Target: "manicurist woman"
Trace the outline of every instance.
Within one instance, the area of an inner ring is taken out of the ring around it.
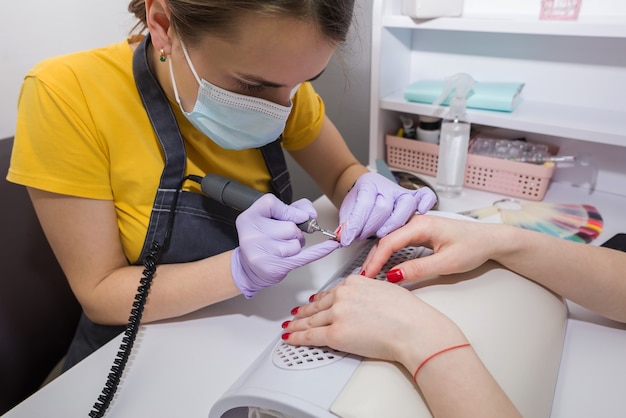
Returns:
[[[417,211],[424,214],[435,202],[431,190],[409,191],[368,170],[357,161],[324,111],[324,105],[309,82],[322,74],[336,48],[345,40],[353,13],[353,0],[229,0],[132,0],[128,9],[137,16],[142,34],[105,47],[49,59],[37,64],[26,76],[21,90],[15,142],[8,179],[26,186],[47,237],[84,312],[68,355],[66,369],[123,331],[148,256],[156,256],[159,262],[143,314],[143,323],[179,316],[243,293],[247,297],[283,279],[290,270],[325,256],[336,248],[375,234],[382,237],[404,224]],[[304,249],[304,237],[296,225],[316,215],[310,200],[291,201],[291,186],[283,152],[287,151],[340,210],[341,242],[330,240]],[[213,172],[268,193],[241,214],[202,195],[196,180]]]

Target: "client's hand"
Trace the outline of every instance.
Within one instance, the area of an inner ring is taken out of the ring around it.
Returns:
[[[364,275],[374,278],[393,253],[407,246],[424,246],[433,250],[434,254],[424,257],[413,259],[399,264],[386,273],[388,280],[394,282],[407,281],[414,281],[434,276],[464,272],[473,270],[506,249],[508,235],[502,225],[452,219],[439,216],[414,216],[405,226],[380,239],[378,243],[371,250],[362,266]]]
[[[238,216],[236,223],[240,245],[233,252],[231,259],[231,272],[235,284],[248,299],[261,289],[281,281],[290,271],[323,257],[339,247],[339,243],[333,240],[328,240],[304,249],[305,240],[302,232],[296,225],[318,215],[310,201],[303,199],[287,205],[271,194],[266,194]]]
[[[428,188],[421,188],[417,190],[410,190],[402,187],[379,174],[371,172],[361,175],[344,199],[340,208],[339,221],[341,228],[339,238],[343,246],[349,245],[355,240],[363,240],[374,234],[379,237],[383,237],[406,223],[408,219],[418,211],[423,214],[432,208],[436,202],[436,197],[433,191]]]
[[[513,404],[481,361],[458,326],[448,317],[404,288],[387,282],[370,279],[362,276],[348,276],[344,282],[327,291],[315,295],[310,303],[292,310],[295,320],[283,322],[284,333],[282,337],[285,342],[298,346],[325,346],[363,356],[401,363],[419,386],[434,417],[521,417]]]
[[[466,338],[452,320],[402,287],[386,282],[359,276],[349,276],[340,284],[326,291],[316,294],[311,302],[292,310],[295,319],[283,324],[284,331],[283,338],[288,344],[310,346],[328,346],[335,349],[367,357],[400,362],[410,370],[431,354],[446,347],[467,342]]]

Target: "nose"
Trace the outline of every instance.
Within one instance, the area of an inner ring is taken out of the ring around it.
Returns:
[[[276,89],[265,97],[263,98],[265,99],[282,106],[289,106],[291,102],[292,94],[293,89],[286,88],[282,88]]]
[[[292,87],[283,87],[274,89],[265,96],[264,99],[283,106],[289,106],[293,97],[296,93],[301,84],[301,82]]]

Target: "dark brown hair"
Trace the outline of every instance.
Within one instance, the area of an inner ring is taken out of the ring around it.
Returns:
[[[233,31],[235,21],[244,13],[255,13],[296,18],[306,22],[314,23],[327,38],[337,44],[343,43],[346,39],[353,15],[354,0],[200,0],[166,0],[171,13],[171,24],[178,35],[188,44],[194,44],[203,34],[209,34],[227,37],[236,35]],[[138,24],[132,29],[142,32],[146,30],[146,13],[144,0],[131,0],[127,9],[138,19]]]

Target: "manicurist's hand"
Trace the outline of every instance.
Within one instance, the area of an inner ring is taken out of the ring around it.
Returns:
[[[331,239],[304,249],[305,240],[302,232],[296,225],[316,216],[316,212],[311,202],[305,199],[287,205],[271,194],[266,194],[245,211],[240,214],[236,222],[240,245],[233,252],[231,259],[231,274],[236,285],[247,298],[251,297],[261,289],[281,281],[292,270],[324,257],[341,245],[337,242]]]
[[[377,173],[370,172],[360,176],[344,199],[340,207],[339,220],[341,226],[340,239],[343,246],[349,245],[356,240],[362,240],[374,235],[380,238],[385,236],[406,223],[408,219],[417,212],[424,214],[436,204],[436,197],[433,191],[427,188],[421,188],[417,190],[410,190],[402,187]]]

